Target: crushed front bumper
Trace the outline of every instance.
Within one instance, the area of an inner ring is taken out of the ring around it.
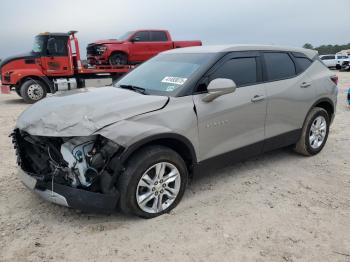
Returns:
[[[111,194],[104,194],[92,192],[67,186],[55,183],[41,181],[32,176],[29,175],[21,169],[19,167],[18,175],[24,185],[44,199],[48,201],[56,204],[81,210],[86,212],[101,213],[112,213],[116,208],[119,197],[119,193]]]

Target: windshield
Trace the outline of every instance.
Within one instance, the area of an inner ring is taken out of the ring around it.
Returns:
[[[32,52],[37,53],[43,53],[44,49],[45,41],[45,36],[37,36],[34,38],[33,49],[32,47]]]
[[[144,89],[146,94],[160,94],[174,96],[182,89],[186,86],[186,84],[191,78],[201,67],[206,66],[214,54],[202,53],[193,54],[189,53],[161,54],[137,67],[124,77],[114,84],[114,86],[119,87],[132,86]]]
[[[128,39],[135,31],[131,31],[127,32],[117,37],[117,41],[118,40],[124,41]]]

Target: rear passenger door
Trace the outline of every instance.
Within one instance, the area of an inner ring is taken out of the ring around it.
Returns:
[[[269,150],[296,142],[299,136],[306,115],[313,101],[315,93],[310,78],[307,73],[307,69],[313,62],[304,55],[300,53],[276,52],[262,52],[264,68],[263,72],[266,92],[267,94],[267,115],[265,127],[265,131],[267,140],[265,146],[265,150]]]
[[[164,31],[151,31],[150,33],[152,45],[151,48],[152,56],[156,55],[161,52],[171,49],[172,49],[173,44],[171,43],[173,42],[168,40],[167,35]]]
[[[266,114],[266,95],[264,87],[261,83],[262,79],[262,75],[259,56],[259,52],[234,52],[227,55],[213,68],[207,73],[199,83],[197,87],[197,93],[193,97],[196,108],[198,121],[199,143],[199,147],[200,161],[216,156],[233,156],[230,154],[224,154],[237,149],[245,148],[241,155],[234,151],[236,160],[241,156],[245,157],[249,155],[259,154],[262,149],[262,142],[264,139],[264,126]],[[203,102],[202,99],[206,94],[206,87],[210,81],[217,78],[226,78],[234,80],[238,88],[232,93],[221,96],[210,102]]]

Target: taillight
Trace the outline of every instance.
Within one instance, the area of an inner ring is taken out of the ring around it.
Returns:
[[[336,86],[338,83],[338,76],[334,75],[329,78],[333,81],[331,82],[334,82]]]

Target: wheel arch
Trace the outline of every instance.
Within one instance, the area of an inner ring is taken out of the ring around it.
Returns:
[[[24,82],[28,80],[40,81],[44,83],[47,92],[54,93],[54,88],[53,84],[51,80],[45,76],[40,76],[31,75],[21,78],[18,82],[17,80],[16,86],[16,90],[20,90],[19,89]]]
[[[193,145],[188,138],[178,134],[172,133],[162,133],[164,134],[159,134],[148,137],[136,142],[127,148],[124,152],[121,157],[121,163],[125,163],[131,156],[142,148],[153,145],[162,145],[172,149],[180,155],[184,160],[186,164],[189,171],[190,172],[193,166],[193,165],[197,163],[197,158],[195,150]]]
[[[335,108],[334,104],[332,100],[328,98],[322,98],[318,100],[317,100],[310,109],[309,111],[313,108],[315,107],[319,107],[325,109],[327,112],[330,118],[330,120],[332,119],[335,112]]]
[[[303,126],[304,126],[306,119],[310,112],[313,108],[318,107],[322,108],[326,110],[331,120],[333,119],[333,116],[335,112],[335,107],[333,101],[329,98],[321,98],[319,99],[313,103],[313,104],[309,109],[307,113],[303,122]]]
[[[113,55],[119,53],[125,55],[128,60],[129,58],[129,52],[126,50],[113,50],[110,52],[110,56],[109,54],[108,59]]]

